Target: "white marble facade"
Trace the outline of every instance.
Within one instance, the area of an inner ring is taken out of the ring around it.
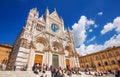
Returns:
[[[79,67],[78,56],[77,52],[76,54],[75,43],[73,37],[73,35],[69,28],[66,31],[64,28],[64,22],[62,18],[58,16],[58,15],[55,9],[52,13],[49,13],[49,11],[47,8],[45,14],[40,17],[39,16],[38,12],[36,8],[34,8],[30,10],[26,23],[22,31],[15,42],[12,55],[13,53],[17,53],[16,54],[15,58],[13,62],[16,64],[17,68],[21,68],[22,65],[27,64],[28,64],[28,70],[32,70],[31,69],[34,63],[35,56],[36,54],[41,55],[43,56],[42,60],[42,64],[47,64],[48,66],[52,65],[52,58],[53,54],[58,55],[59,63],[58,61],[60,67],[65,68],[66,66],[66,59],[69,59],[70,61],[70,67]],[[12,63],[12,60],[11,61]]]

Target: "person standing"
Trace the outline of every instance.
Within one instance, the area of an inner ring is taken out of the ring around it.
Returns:
[[[115,75],[115,77],[120,77],[120,70],[116,70]]]
[[[14,72],[16,69],[16,64],[14,64]]]
[[[0,71],[2,71],[3,70],[2,65],[0,62]]]

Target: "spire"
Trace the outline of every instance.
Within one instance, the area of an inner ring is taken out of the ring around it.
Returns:
[[[58,18],[59,17],[57,12],[55,7],[54,10],[52,13],[57,14]]]
[[[49,15],[49,10],[47,6],[46,10],[45,15]]]
[[[43,17],[44,17],[45,21],[46,21],[46,20],[49,15],[49,11],[48,7],[47,7]]]
[[[62,23],[63,25],[64,23],[63,18],[61,16],[60,19]]]
[[[40,17],[39,16],[39,12],[38,14],[37,8],[32,8],[34,9],[31,9],[28,16],[28,20],[31,19]]]
[[[55,13],[56,12],[56,8],[54,8]]]
[[[68,27],[68,31],[71,32],[70,27]]]

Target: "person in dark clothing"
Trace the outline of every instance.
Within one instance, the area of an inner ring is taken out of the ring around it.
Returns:
[[[116,70],[115,73],[115,77],[120,77],[120,70]]]
[[[16,63],[14,66],[14,72],[16,69]]]
[[[55,72],[54,77],[60,77],[61,76],[59,71],[60,70],[56,68]]]
[[[54,77],[54,76],[56,72],[55,68],[52,68],[51,73],[52,76],[50,77]]]

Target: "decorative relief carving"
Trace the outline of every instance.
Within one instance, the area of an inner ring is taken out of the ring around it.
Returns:
[[[23,47],[29,49],[31,46],[31,44],[27,42],[27,40],[26,39],[22,39],[21,43],[19,44]]]
[[[41,31],[44,29],[44,26],[43,26],[39,24],[37,24],[36,29],[36,30]]]
[[[55,42],[52,43],[52,50],[56,52],[62,52],[63,49],[62,44],[55,41]]]
[[[36,43],[36,47],[37,51],[43,51],[44,47],[44,44],[42,43]]]

